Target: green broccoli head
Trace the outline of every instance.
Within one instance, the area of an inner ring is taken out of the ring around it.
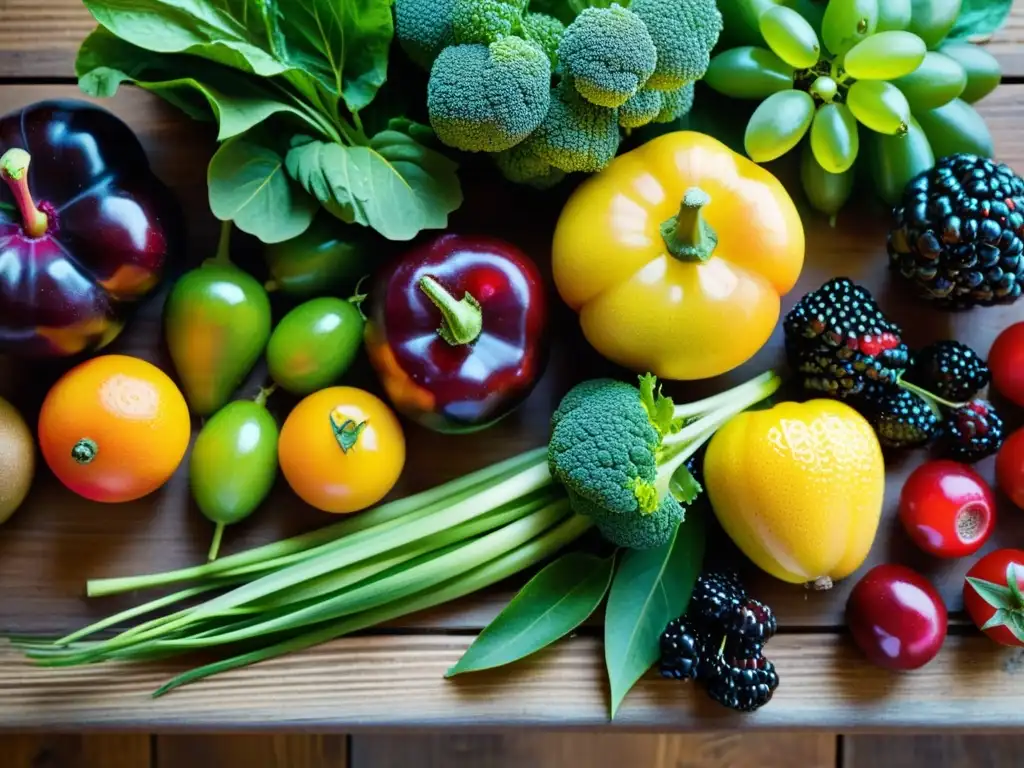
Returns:
[[[538,44],[546,53],[554,70],[558,66],[557,50],[565,30],[565,25],[558,19],[547,14],[534,12],[525,14],[523,21],[523,32],[526,38]]]
[[[541,124],[549,110],[551,69],[549,60],[539,46],[517,37],[507,37],[486,46],[478,44],[452,46],[444,49],[433,64],[427,90],[427,105],[431,124],[440,142],[465,151],[499,152],[510,148],[522,141]]]
[[[612,5],[606,8],[585,8],[566,29],[558,48],[558,58],[564,73],[572,77],[579,93],[594,104],[610,108],[621,106],[640,89],[655,70],[657,58],[654,42],[645,25],[637,15],[619,5]]]
[[[565,178],[565,172],[555,168],[534,153],[528,140],[509,149],[494,155],[495,163],[506,179],[515,183],[526,184],[538,189],[547,189],[555,185]]]
[[[454,5],[451,11],[451,21],[456,44],[469,44],[473,43],[488,44],[510,35],[517,35],[521,32],[525,4],[520,0],[454,0]]]
[[[661,416],[645,406],[641,391],[627,384],[606,379],[584,382],[568,392],[552,418],[552,433],[548,448],[548,461],[551,474],[568,489],[574,510],[591,518],[608,541],[624,547],[643,548],[658,546],[666,542],[683,518],[684,509],[669,493],[661,500],[657,491],[658,456],[663,434],[656,421]]]
[[[657,52],[657,66],[646,83],[651,89],[672,91],[702,78],[710,62],[710,53],[716,44],[723,27],[723,19],[715,0],[633,0],[629,9],[642,19],[650,34]]]
[[[428,69],[443,49],[454,42],[451,19],[456,0],[395,0],[394,8],[395,16],[395,34],[402,48],[413,62],[424,69]]]
[[[539,157],[555,167],[567,172],[596,172],[605,167],[615,156],[621,139],[616,110],[597,106],[583,98],[572,85],[570,78],[563,78],[557,87],[550,91],[550,106],[544,120],[529,138],[531,150]]]
[[[619,125],[628,129],[637,128],[649,124],[662,112],[663,102],[663,92],[645,88],[639,91],[620,107],[618,111]]]
[[[654,122],[661,123],[668,123],[687,115],[693,108],[695,92],[695,83],[689,83],[681,88],[673,91],[662,92],[662,108],[654,118]]]

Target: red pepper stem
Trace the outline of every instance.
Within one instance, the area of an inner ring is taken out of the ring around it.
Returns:
[[[49,224],[48,217],[34,204],[28,184],[28,170],[31,158],[28,152],[19,148],[10,148],[0,158],[0,174],[11,190],[23,220],[23,227],[26,234],[31,237],[36,238],[43,236],[47,231]]]
[[[442,322],[437,332],[445,341],[454,346],[468,344],[476,340],[482,331],[482,313],[480,304],[471,294],[465,293],[461,300],[457,300],[436,280],[428,276],[420,278],[419,287],[438,308],[442,315]]]
[[[710,198],[700,187],[692,187],[685,192],[678,214],[662,223],[660,229],[667,250],[674,257],[682,261],[705,262],[711,257],[718,242],[717,234],[703,218],[700,210],[710,202]]]

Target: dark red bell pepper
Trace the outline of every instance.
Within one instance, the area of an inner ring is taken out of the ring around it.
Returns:
[[[0,184],[0,351],[28,357],[61,357],[95,350],[109,343],[123,328],[132,306],[158,286],[167,265],[180,252],[183,230],[180,210],[170,191],[153,175],[141,144],[126,124],[106,110],[86,102],[69,100],[39,102],[0,118],[0,175],[7,184]]]
[[[398,258],[375,275],[369,298],[370,312],[365,333],[367,351],[396,410],[438,432],[467,432],[485,428],[510,413],[527,397],[542,374],[547,360],[546,330],[547,306],[542,278],[535,264],[517,248],[498,239],[444,234]]]

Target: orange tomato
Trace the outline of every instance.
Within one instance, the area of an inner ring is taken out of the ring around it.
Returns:
[[[191,429],[189,413],[184,397],[171,379],[157,367],[141,359],[120,355],[103,355],[84,362],[63,375],[47,394],[39,418],[38,426],[40,447],[46,463],[63,484],[81,496],[98,502],[125,502],[140,498],[164,486],[181,462],[189,444]]]
[[[352,387],[339,386],[325,389],[307,396],[291,411],[281,430],[278,446],[278,458],[283,475],[296,494],[313,507],[332,513],[352,513],[373,505],[386,495],[398,480],[405,463],[405,439],[397,418],[384,402],[368,392]]]

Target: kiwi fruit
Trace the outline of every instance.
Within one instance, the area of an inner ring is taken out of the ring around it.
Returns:
[[[0,524],[7,521],[25,499],[31,485],[35,469],[35,446],[31,432],[24,420],[16,409],[4,399],[0,397]]]

